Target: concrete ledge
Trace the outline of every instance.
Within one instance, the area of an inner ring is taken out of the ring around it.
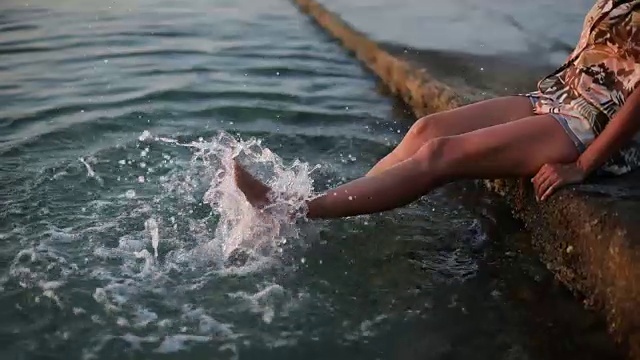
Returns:
[[[444,110],[461,105],[462,101],[454,91],[447,86],[428,74],[426,70],[413,67],[405,60],[393,56],[376,43],[361,33],[352,28],[338,17],[314,1],[301,0],[296,2],[302,11],[309,15],[325,30],[335,38],[339,40],[346,49],[353,52],[356,57],[385,83],[394,94],[399,96],[409,105],[413,108],[417,115],[422,116],[430,113]]]
[[[564,283],[580,297],[584,299],[586,306],[599,310],[605,315],[611,332],[614,336],[629,353],[631,359],[640,359],[640,285],[640,250],[638,238],[640,227],[640,206],[639,187],[629,185],[640,183],[640,173],[624,177],[576,186],[562,191],[543,204],[537,204],[533,198],[533,190],[527,180],[500,180],[484,181],[486,187],[504,196],[509,202],[516,217],[522,220],[533,235],[534,246],[539,252],[541,259],[560,281]]]
[[[606,318],[611,332],[632,359],[640,359],[640,235],[640,173],[614,179],[601,179],[596,183],[585,184],[560,191],[544,204],[538,204],[534,199],[529,181],[516,179],[484,181],[486,187],[504,196],[512,206],[515,216],[523,220],[532,234],[534,243],[542,259],[558,278],[579,296],[585,299],[585,304],[602,312]],[[418,116],[453,108],[476,99],[481,95],[466,93],[465,99],[451,87],[435,78],[416,60],[393,52],[352,28],[341,19],[313,0],[294,0],[302,12],[306,13],[321,27],[338,40],[384,82],[389,89],[404,100]]]

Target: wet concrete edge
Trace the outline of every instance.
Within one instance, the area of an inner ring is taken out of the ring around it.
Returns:
[[[524,179],[505,179],[484,181],[484,186],[506,198],[511,205],[515,217],[522,219],[533,236],[534,245],[543,261],[556,277],[584,301],[586,306],[599,310],[606,318],[611,333],[632,359],[640,359],[640,242],[636,234],[640,228],[640,190],[636,184],[640,184],[640,173],[612,180],[601,180],[604,186],[584,185],[561,190],[550,200],[541,205],[535,201],[530,183]],[[474,96],[461,96],[459,92],[432,76],[427,69],[399,54],[389,52],[381,45],[373,41],[313,0],[292,0],[302,12],[308,15],[323,29],[336,39],[386,84],[390,91],[410,106],[418,117],[431,113],[451,109],[475,100]]]

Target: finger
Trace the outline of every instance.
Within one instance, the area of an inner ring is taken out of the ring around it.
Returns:
[[[547,172],[541,176],[534,185],[534,189],[535,191],[536,197],[539,201],[541,195],[542,195],[544,188],[545,190],[544,184],[550,181],[550,180],[553,176],[553,174],[549,172]]]
[[[552,173],[545,179],[544,180],[540,185],[537,192],[537,196],[538,200],[542,200],[542,197],[547,190],[548,190],[551,185],[559,181],[560,181],[560,177],[556,174]]]
[[[536,189],[536,191],[542,181],[548,176],[546,169],[541,169],[532,180],[533,186]]]
[[[560,176],[556,173],[550,173],[548,177],[543,180],[540,185],[540,195],[542,195],[548,188],[552,184],[560,180]]]
[[[562,186],[562,181],[558,180],[558,181],[553,183],[550,185],[542,196],[541,201],[544,201],[555,192],[555,190],[561,186]]]
[[[548,166],[544,165],[544,167],[543,165],[532,179],[531,178],[532,183],[537,184],[539,184],[541,179],[547,174],[548,170]]]

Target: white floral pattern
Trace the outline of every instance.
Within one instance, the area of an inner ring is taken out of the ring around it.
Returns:
[[[565,63],[557,71],[538,82],[538,90],[527,95],[537,99],[535,109],[538,114],[550,113],[562,115],[567,121],[570,130],[586,148],[590,145],[624,104],[626,99],[640,83],[640,0],[598,0],[594,5],[585,18],[584,25],[578,44]],[[640,166],[640,137],[637,133],[633,142],[624,148],[601,168],[605,173],[622,174]]]

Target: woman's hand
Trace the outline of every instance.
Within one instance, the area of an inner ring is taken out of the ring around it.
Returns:
[[[547,164],[543,165],[535,176],[531,180],[533,184],[537,200],[542,201],[546,200],[554,191],[563,186],[582,182],[586,177],[586,172],[574,162],[573,163],[561,164]]]

